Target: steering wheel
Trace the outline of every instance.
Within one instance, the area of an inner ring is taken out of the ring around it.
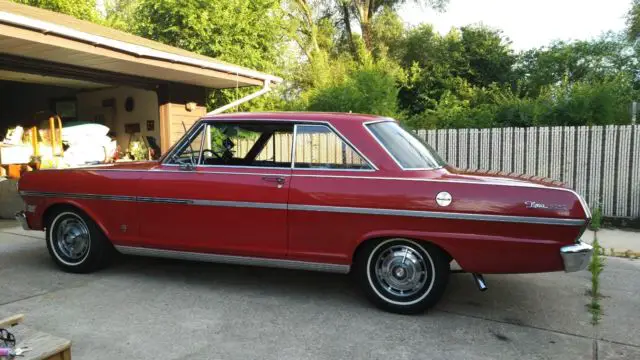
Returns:
[[[207,158],[205,155],[205,153],[210,153],[214,156],[209,156],[211,157],[215,157],[219,159],[222,159],[222,156],[218,154],[218,153],[211,149],[206,149],[202,150],[202,155],[201,164]]]

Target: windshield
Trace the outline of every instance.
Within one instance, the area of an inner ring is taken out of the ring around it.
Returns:
[[[366,125],[373,135],[394,159],[404,170],[433,169],[445,166],[446,162],[438,155],[436,151],[425,142],[411,132],[404,129],[397,123],[393,121],[386,121]]]

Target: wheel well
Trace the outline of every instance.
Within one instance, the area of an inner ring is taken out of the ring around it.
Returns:
[[[64,210],[72,210],[80,213],[86,215],[84,211],[77,207],[73,205],[64,203],[59,203],[51,205],[47,208],[43,214],[43,227],[46,231],[49,224],[53,219],[54,216]]]
[[[448,252],[443,248],[437,244],[433,242],[423,240],[410,237],[398,236],[399,237],[391,236],[387,236],[383,237],[378,237],[367,239],[361,242],[358,245],[354,251],[352,257],[352,262],[355,262],[356,258],[365,246],[365,245],[375,241],[381,241],[395,238],[411,240],[416,242],[425,244],[429,244],[439,249],[444,254],[448,257],[450,262],[454,259],[449,252]]]

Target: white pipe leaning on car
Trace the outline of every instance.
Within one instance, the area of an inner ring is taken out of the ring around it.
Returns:
[[[270,80],[265,80],[264,84],[262,89],[256,92],[250,94],[242,98],[236,100],[230,103],[218,108],[211,111],[206,114],[207,116],[221,113],[231,108],[239,105],[243,103],[247,102],[268,92],[271,91],[270,84]]]

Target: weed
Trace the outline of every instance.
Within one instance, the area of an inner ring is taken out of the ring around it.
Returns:
[[[588,308],[592,316],[592,324],[597,325],[601,319],[602,311],[600,302],[601,296],[599,288],[600,286],[599,277],[604,268],[604,258],[602,255],[602,249],[599,244],[596,231],[594,235],[593,247],[594,249],[588,269],[591,273],[591,290],[590,288],[591,301]]]
[[[601,209],[599,206],[592,209],[592,218],[589,226],[592,231],[597,231],[600,229],[602,221],[602,214]]]

